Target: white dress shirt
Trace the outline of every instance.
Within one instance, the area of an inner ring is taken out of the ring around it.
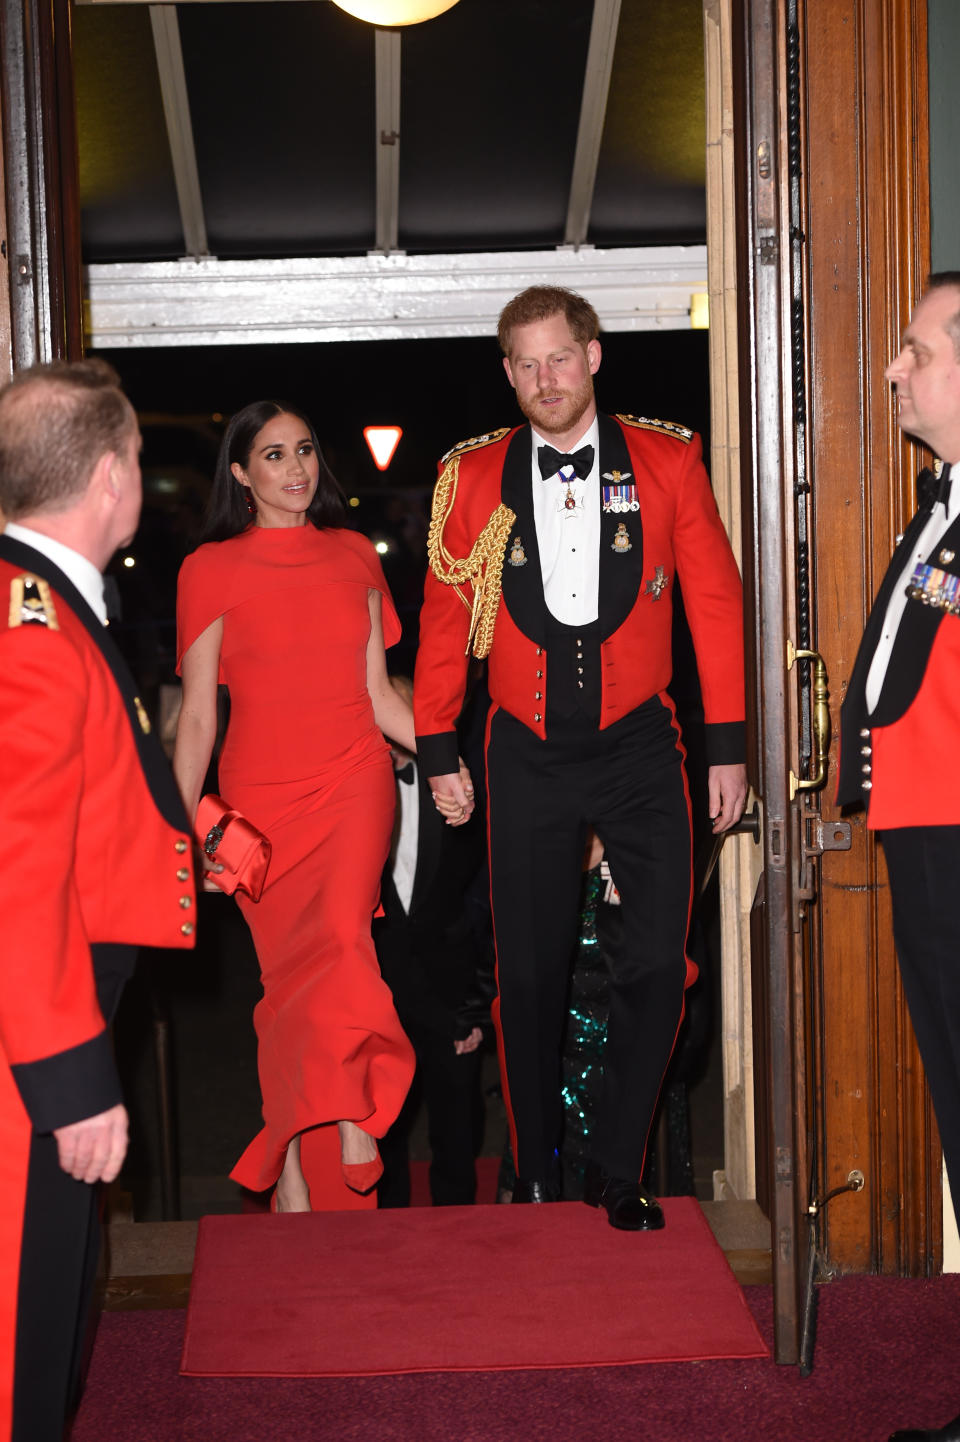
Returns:
[[[888,667],[898,628],[907,604],[906,590],[917,565],[924,563],[937,543],[960,512],[960,464],[954,462],[951,466],[950,481],[950,493],[947,507],[937,504],[905,563],[887,608],[882,635],[875,652],[868,675],[865,690],[865,699],[869,713],[876,708]]]
[[[531,466],[534,516],[545,599],[548,609],[559,622],[570,625],[586,624],[597,619],[598,611],[601,510],[599,476],[599,427],[596,417],[591,426],[572,449],[577,450],[588,444],[594,447],[594,461],[589,475],[581,480],[575,476],[568,483],[558,475],[542,479],[537,454],[538,446],[555,444],[532,429]],[[564,503],[569,490],[576,504],[568,510]]]
[[[405,913],[409,913],[413,893],[418,857],[419,829],[419,791],[417,765],[412,760],[414,774],[412,784],[397,780],[398,804],[401,815],[392,867],[392,875],[397,894]]]
[[[4,534],[10,538],[32,547],[56,565],[70,580],[103,624],[107,625],[107,611],[104,596],[103,576],[92,562],[71,548],[45,534],[10,521],[5,527]]]

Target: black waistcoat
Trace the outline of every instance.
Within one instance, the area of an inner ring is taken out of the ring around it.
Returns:
[[[600,624],[598,620],[582,625],[574,626],[561,623],[548,610],[546,622],[546,640],[549,659],[547,713],[548,735],[551,727],[571,720],[599,727],[601,699],[600,660]]]

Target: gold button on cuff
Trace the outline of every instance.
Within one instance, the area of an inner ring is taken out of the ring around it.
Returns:
[[[180,928],[181,933],[186,936],[192,935],[194,931],[194,924],[191,922],[184,922]]]
[[[174,848],[176,852],[181,854],[187,850],[188,843],[184,839],[180,838],[174,844]]]
[[[179,868],[176,873],[176,880],[183,882],[189,880],[190,874],[189,870],[185,868]]]
[[[179,898],[179,905],[184,909],[188,909],[192,904],[192,898],[188,895],[184,895]]]

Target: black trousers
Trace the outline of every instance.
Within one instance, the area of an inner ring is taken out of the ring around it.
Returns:
[[[422,1099],[426,1108],[431,1156],[429,1176],[431,1198],[434,1206],[474,1204],[477,1186],[475,1159],[482,1139],[483,1105],[480,1083],[482,1050],[457,1055],[452,1038],[414,1027],[401,1018],[417,1055],[417,1074],[401,1113],[379,1144],[385,1172],[377,1190],[380,1207],[404,1207],[410,1205],[409,1133]]]
[[[888,829],[879,834],[887,861],[893,907],[894,938],[906,999],[930,1087],[955,1209],[960,1217],[960,825]]]
[[[22,1234],[15,1347],[12,1442],[62,1442],[66,1418],[78,1399],[91,1319],[91,1303],[100,1250],[99,1187],[75,1180],[60,1169],[56,1140],[52,1134],[35,1134],[31,1142]],[[96,948],[98,962],[97,991],[101,1011],[108,1024],[113,1017],[124,985],[134,966],[137,948],[110,945]]]
[[[503,710],[491,716],[487,752],[492,903],[497,954],[498,1000],[493,1004],[517,1174],[525,1180],[551,1175],[561,1130],[561,1041],[578,923],[585,838],[590,825],[600,835],[622,900],[623,942],[611,964],[609,1017],[602,1084],[591,1157],[613,1176],[640,1177],[653,1113],[682,1017],[687,972],[685,949],[691,902],[691,838],[689,802],[678,731],[668,707],[656,697],[605,731],[577,719],[550,727],[545,742]]]

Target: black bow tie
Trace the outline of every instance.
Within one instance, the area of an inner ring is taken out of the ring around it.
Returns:
[[[951,483],[951,466],[944,463],[938,478],[930,468],[923,468],[918,476],[917,483],[918,499],[921,505],[927,505],[931,510],[941,502],[946,510],[949,506]]]
[[[587,445],[572,454],[562,454],[549,445],[538,446],[538,460],[542,478],[547,479],[557,474],[562,467],[572,466],[577,477],[584,480],[592,469],[594,458],[594,446]]]
[[[398,769],[395,773],[397,780],[406,784],[413,784],[415,779],[415,770],[413,761],[408,761],[402,768]]]

